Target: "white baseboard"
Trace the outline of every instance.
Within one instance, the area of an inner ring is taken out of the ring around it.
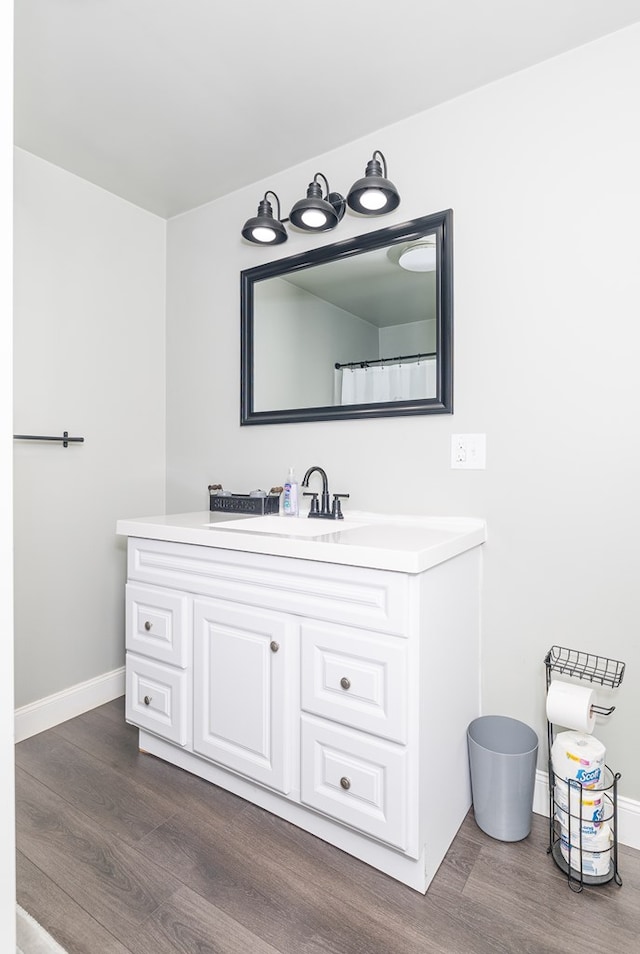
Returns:
[[[618,808],[618,843],[636,849],[640,849],[640,802],[619,795],[617,800]],[[549,813],[549,796],[548,777],[546,772],[539,769],[536,773],[533,808],[535,813],[548,817]]]
[[[15,710],[15,742],[19,742],[123,695],[125,691],[125,669],[122,667],[22,707]]]

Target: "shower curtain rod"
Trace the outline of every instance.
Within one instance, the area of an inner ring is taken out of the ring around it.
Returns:
[[[426,358],[437,357],[437,352],[421,353],[410,355],[403,355],[390,358],[384,358],[341,363],[335,362],[335,370],[345,368],[365,368],[377,365],[383,365],[387,363],[400,363],[404,361]]]

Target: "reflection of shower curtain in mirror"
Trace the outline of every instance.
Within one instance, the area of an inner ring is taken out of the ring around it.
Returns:
[[[336,371],[336,403],[344,405],[429,399],[436,397],[436,358],[430,358],[417,362],[380,365],[366,367],[346,368]]]

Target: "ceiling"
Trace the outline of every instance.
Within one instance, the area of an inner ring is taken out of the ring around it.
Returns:
[[[336,148],[423,110],[640,20],[639,0],[351,0],[325,0],[318,4],[295,0],[15,0],[15,144],[160,216],[170,217]]]
[[[436,272],[409,272],[398,265],[399,251],[412,243],[404,242],[364,252],[356,255],[297,270],[284,276],[285,280],[317,298],[327,302],[379,328],[435,320],[437,312],[436,293]],[[258,292],[263,282],[258,282],[254,295]]]

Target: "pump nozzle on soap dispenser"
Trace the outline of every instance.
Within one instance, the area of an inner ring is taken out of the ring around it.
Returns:
[[[299,511],[298,492],[299,486],[294,474],[294,468],[290,466],[288,476],[284,484],[282,510],[283,515],[288,516],[299,516]]]

